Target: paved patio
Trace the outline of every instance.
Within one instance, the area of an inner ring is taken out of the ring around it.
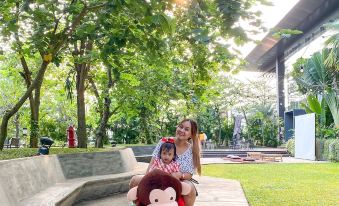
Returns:
[[[239,182],[235,180],[231,180],[204,176],[195,176],[194,178],[198,180],[200,184],[196,185],[199,195],[197,198],[195,206],[247,206],[249,205],[245,196],[242,188]],[[112,196],[97,200],[94,200],[77,204],[77,206],[103,206],[114,205],[125,206],[129,205],[126,197],[126,193]],[[291,157],[283,157],[283,162],[264,162],[267,163],[279,164],[298,163],[328,163],[325,161],[318,161],[304,160]],[[239,163],[224,159],[220,158],[201,158],[201,162],[203,165],[208,164],[239,164]],[[261,162],[257,164],[261,164]]]
[[[199,195],[196,200],[195,206],[247,206],[249,205],[247,201],[242,188],[239,182],[234,180],[229,180],[204,176],[197,176],[193,178],[198,180],[200,184],[196,185]],[[78,204],[76,206],[106,206],[111,205],[127,206],[128,202],[126,198],[126,193],[122,194],[97,200],[90,201]]]

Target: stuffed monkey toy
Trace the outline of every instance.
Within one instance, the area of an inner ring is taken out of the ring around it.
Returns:
[[[144,176],[137,187],[131,188],[127,194],[127,199],[130,201],[136,201],[136,205],[139,206],[184,206],[184,201],[181,195],[186,195],[190,193],[191,188],[189,184],[182,182],[175,178],[171,175],[164,172],[160,170],[155,169],[150,172]]]

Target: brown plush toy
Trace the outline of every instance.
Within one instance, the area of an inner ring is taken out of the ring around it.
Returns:
[[[179,206],[184,205],[183,199],[182,199],[181,195],[186,195],[190,192],[191,188],[189,184],[182,182],[170,175],[160,170],[153,170],[144,176],[137,187],[130,189],[127,195],[127,199],[130,201],[136,201],[136,206]]]

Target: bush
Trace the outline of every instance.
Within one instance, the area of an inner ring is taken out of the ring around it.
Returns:
[[[327,156],[329,161],[339,162],[339,140],[337,139],[332,139],[332,141],[328,140],[324,141],[327,142],[327,141],[329,142],[328,147],[328,156]]]
[[[334,141],[336,140],[334,139],[327,139],[329,140],[324,140],[324,148],[322,156],[323,156],[325,160],[328,160],[329,154],[329,145]]]
[[[286,146],[288,151],[291,155],[292,156],[294,157],[295,155],[295,141],[292,137],[292,139],[289,139]]]
[[[20,148],[16,149],[8,149],[1,151],[0,152],[0,160],[12,159],[19,158],[36,156],[38,152],[38,148]],[[74,153],[93,152],[102,152],[115,150],[120,148],[55,148],[53,147],[49,149],[50,154],[59,154]]]
[[[327,160],[337,162],[339,162],[339,139],[329,139],[325,140],[321,139],[317,139],[318,146],[322,144],[323,144],[323,150],[320,149],[319,151],[323,153],[319,154],[321,160]],[[288,141],[286,146],[289,153],[294,157],[295,155],[295,140],[293,139],[288,140]]]

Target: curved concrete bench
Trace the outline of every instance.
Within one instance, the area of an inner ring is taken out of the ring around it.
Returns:
[[[144,146],[129,146],[133,151],[135,155],[135,157],[138,162],[142,162],[149,163],[152,157],[153,150],[155,149],[156,145],[148,145]]]
[[[143,174],[146,170],[147,164],[137,163],[132,150],[128,148],[119,150],[107,152],[67,154],[43,156],[0,161],[0,193],[1,205],[71,205],[75,203],[90,199],[94,199],[118,193],[125,192],[128,190],[128,183],[131,177],[136,174]]]

